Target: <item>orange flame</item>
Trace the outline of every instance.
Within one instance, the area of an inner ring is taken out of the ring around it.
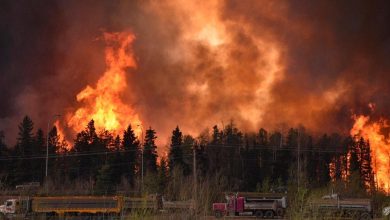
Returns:
[[[71,145],[69,141],[67,140],[63,129],[61,125],[59,120],[56,120],[54,124],[54,125],[57,129],[57,134],[59,137],[61,144],[60,149],[56,149],[60,152],[62,152],[69,149]]]
[[[387,188],[387,191],[389,191],[390,176],[390,140],[388,134],[386,137],[383,133],[383,129],[389,128],[388,120],[384,119],[380,119],[374,122],[370,121],[370,117],[362,115],[354,115],[353,118],[355,122],[351,130],[350,129],[350,134],[353,136],[363,137],[364,139],[369,140],[372,153],[372,164],[376,177],[377,183],[379,188],[383,189]]]
[[[97,130],[107,129],[115,134],[122,132],[127,126],[131,124],[138,134],[141,125],[141,121],[133,109],[122,101],[122,95],[127,88],[126,73],[126,68],[136,68],[136,63],[130,46],[136,37],[132,33],[124,32],[120,33],[104,33],[103,37],[107,45],[105,51],[106,70],[103,75],[98,81],[95,87],[89,85],[77,95],[77,101],[83,103],[83,107],[78,108],[73,114],[68,115],[68,125],[76,132],[83,130],[90,120],[93,119]]]

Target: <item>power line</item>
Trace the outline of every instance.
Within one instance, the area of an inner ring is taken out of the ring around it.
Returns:
[[[262,150],[285,151],[296,151],[297,147],[290,147],[284,146],[282,147],[278,146],[274,146],[254,145],[247,148],[242,146],[238,144],[232,145],[215,145],[211,144],[206,146],[205,150],[207,153],[207,148],[228,148],[232,149],[237,148],[246,148],[246,150]],[[88,156],[99,155],[112,154],[141,151],[138,149],[134,149],[130,150],[110,151],[99,151],[77,152],[73,152],[61,153],[51,154],[47,157],[53,159],[53,158],[74,157]],[[338,149],[334,150],[330,149],[331,147],[314,146],[309,148],[300,148],[299,151],[302,152],[326,153],[344,153],[347,151],[344,149]],[[38,159],[42,159],[46,158],[46,155],[40,154],[34,154],[36,155],[24,156],[26,157],[20,156],[14,156],[0,157],[0,161],[15,160],[25,160]],[[183,147],[191,145],[180,145]]]

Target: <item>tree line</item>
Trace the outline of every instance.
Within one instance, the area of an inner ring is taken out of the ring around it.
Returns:
[[[119,185],[127,184],[134,192],[167,193],[174,199],[179,196],[176,189],[178,178],[193,181],[194,172],[200,183],[211,177],[219,177],[218,186],[221,190],[234,191],[259,191],[266,192],[283,190],[286,186],[300,184],[300,187],[313,188],[329,186],[331,184],[354,193],[362,194],[375,191],[378,187],[375,181],[375,174],[372,167],[372,159],[369,141],[358,137],[346,137],[336,133],[314,137],[302,127],[290,129],[284,132],[278,131],[269,132],[261,127],[258,132],[244,133],[231,122],[222,128],[216,126],[201,133],[196,137],[183,134],[178,125],[173,129],[166,156],[158,156],[156,143],[157,132],[149,126],[141,142],[130,124],[122,134],[115,136],[107,130],[97,131],[92,119],[83,130],[77,133],[72,146],[68,146],[59,135],[55,126],[46,135],[41,128],[34,131],[34,122],[26,115],[18,127],[18,134],[15,146],[9,147],[4,143],[4,133],[0,131],[0,182],[2,188],[11,188],[18,184],[33,182],[45,183],[49,180],[55,185],[62,185],[67,182],[90,183],[95,194],[113,194],[120,190]],[[47,177],[46,172],[46,137],[48,141],[48,161],[49,167]]]

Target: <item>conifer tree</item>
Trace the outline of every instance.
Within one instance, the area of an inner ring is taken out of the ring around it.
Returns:
[[[32,132],[33,130],[33,123],[30,117],[26,116],[25,116],[22,121],[19,125],[18,127],[19,129],[17,141],[17,150],[21,157],[22,156],[31,155],[32,151],[33,136]]]
[[[373,171],[372,166],[371,153],[370,144],[367,140],[367,143],[362,137],[359,142],[361,157],[360,155],[361,160],[360,164],[361,168],[360,167],[361,178],[363,182],[364,187],[368,190],[373,191],[375,191],[375,185]]]
[[[6,146],[4,142],[4,137],[5,139],[4,132],[2,131],[0,131],[0,157],[1,159],[5,158],[6,154]],[[5,175],[6,171],[7,171],[5,163],[4,164],[3,160],[0,160],[0,176]]]
[[[172,132],[170,148],[168,156],[169,159],[168,164],[170,171],[173,171],[176,167],[180,169],[184,169],[184,165],[182,148],[183,140],[183,136],[178,126]]]
[[[183,156],[183,173],[185,176],[189,175],[192,171],[193,163],[193,159],[194,147],[196,151],[196,148],[197,142],[193,137],[189,135],[185,135],[183,138],[182,152]],[[195,155],[198,156],[198,155],[199,154]]]
[[[162,194],[167,186],[168,180],[168,172],[167,163],[165,157],[162,157],[160,163],[158,170],[158,176],[159,186],[158,193],[160,193]]]
[[[34,155],[46,155],[46,146],[44,134],[42,130],[43,129],[38,129],[38,130],[34,138]],[[43,158],[38,158],[40,159],[36,159],[36,161],[34,164],[34,173],[35,181],[41,182],[44,180],[45,164],[45,159]]]
[[[282,163],[284,168],[282,169],[287,169],[283,172],[282,170],[282,179],[284,183],[287,183],[287,179],[291,182],[297,182],[297,175],[298,147],[298,129],[292,128],[291,127],[287,134],[285,146],[283,146],[287,149],[281,152],[282,156]]]
[[[331,156],[327,153],[322,152],[318,152],[318,158],[317,156],[318,161],[317,166],[317,183],[319,186],[323,186],[329,183],[330,179],[331,181],[330,174],[330,170],[329,165],[331,161]],[[324,134],[319,140],[317,146],[318,144],[318,151],[326,149],[331,145],[331,141],[330,137],[326,134]]]
[[[57,132],[57,128],[54,126],[50,131],[48,135],[48,152],[49,156],[48,163],[48,175],[54,180],[58,178],[57,174],[58,175],[59,174],[56,169],[58,164],[57,163],[57,158],[54,158],[55,154],[56,156],[57,151],[60,147],[60,138]]]
[[[25,116],[22,121],[18,126],[19,130],[18,134],[17,143],[15,149],[16,154],[18,159],[15,164],[16,165],[14,174],[15,180],[14,178],[15,184],[18,184],[33,181],[33,169],[30,162],[26,158],[31,156],[32,154],[34,138],[33,137],[33,123],[29,116]]]
[[[204,143],[197,143],[199,144],[192,146],[195,147],[196,158],[196,162],[197,174],[202,177],[204,177],[206,176],[209,169],[209,160],[208,155],[206,149],[206,144]],[[192,172],[194,172],[193,170]]]
[[[361,160],[360,156],[361,156],[360,150],[361,150],[359,145],[362,144],[360,141],[356,142],[356,137],[353,139],[351,138],[352,141],[350,143],[349,150],[350,158],[349,156],[348,179],[348,191],[352,194],[356,195],[361,194],[365,191],[364,188],[364,183],[362,178],[361,167]]]
[[[117,135],[114,140],[113,143],[113,147],[112,151],[116,153],[111,154],[109,158],[110,158],[108,162],[112,170],[112,174],[113,182],[117,184],[120,183],[121,179],[122,176],[125,172],[124,168],[126,168],[124,163],[125,163],[123,156],[123,151],[121,147],[121,141],[119,135]]]
[[[208,164],[209,166],[209,174],[213,174],[219,171],[222,165],[221,151],[223,143],[223,132],[219,130],[218,126],[216,124],[213,128],[211,138],[211,142],[207,144],[206,150],[209,158]]]
[[[155,173],[157,172],[157,147],[155,143],[156,136],[156,132],[150,127],[150,128],[146,130],[145,141],[144,140],[143,152],[144,170],[145,168],[146,172]]]
[[[243,143],[243,139],[242,141],[243,136],[242,134],[232,121],[225,127],[223,134],[224,134],[223,139],[223,143],[225,147],[222,148],[222,152],[221,157],[230,161],[222,167],[221,171],[222,175],[226,175],[231,182],[238,186],[240,181],[242,181],[243,177],[243,165],[244,161],[241,153],[244,148]]]
[[[271,175],[271,182],[276,183],[278,179],[282,179],[282,176],[285,176],[284,172],[286,172],[285,161],[283,161],[283,157],[285,153],[282,149],[282,134],[279,132],[274,132],[270,135],[269,140],[269,144],[272,148],[272,155],[270,159],[272,161],[270,169]]]
[[[94,177],[98,169],[98,166],[100,159],[99,157],[89,155],[93,150],[94,152],[98,151],[99,139],[97,135],[93,119],[87,125],[86,129],[77,134],[74,147],[74,152],[78,153],[82,156],[77,156],[77,169],[74,175],[82,179],[90,179]]]
[[[258,136],[258,147],[256,147],[256,151],[258,162],[258,167],[254,167],[254,169],[258,168],[258,172],[256,176],[257,182],[263,182],[263,180],[265,180],[270,181],[271,175],[271,171],[270,167],[272,166],[272,159],[271,161],[272,155],[272,151],[269,147],[268,132],[263,128],[262,127],[259,131]]]
[[[122,147],[124,151],[122,171],[125,176],[131,185],[134,185],[134,183],[136,175],[137,168],[139,167],[140,163],[140,143],[135,134],[133,129],[132,128],[130,124],[124,132],[122,142]]]
[[[112,178],[112,170],[109,164],[107,163],[105,163],[99,170],[96,178],[95,193],[99,195],[110,195],[114,193],[115,191],[115,185]]]

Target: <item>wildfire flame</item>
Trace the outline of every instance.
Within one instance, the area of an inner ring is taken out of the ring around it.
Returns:
[[[353,136],[363,137],[364,139],[369,140],[372,153],[372,163],[376,178],[379,188],[383,189],[387,188],[387,191],[389,191],[390,175],[390,139],[388,135],[387,136],[383,134],[383,129],[389,128],[389,122],[385,119],[380,119],[377,121],[372,121],[369,116],[359,115],[354,115],[353,118],[355,122],[351,130],[350,129],[350,134]]]
[[[94,120],[96,129],[100,130],[105,129],[117,134],[123,131],[130,123],[136,131],[136,133],[140,133],[139,131],[141,124],[139,117],[131,107],[123,102],[122,97],[123,93],[128,87],[126,77],[126,68],[136,68],[136,63],[134,59],[133,53],[130,47],[135,38],[134,34],[127,32],[122,32],[118,33],[104,33],[103,37],[107,45],[105,51],[106,70],[103,75],[98,81],[95,87],[88,85],[77,96],[77,101],[84,105],[79,108],[72,114],[68,115],[68,126],[76,132],[82,131],[91,119]]]
[[[64,131],[61,125],[59,120],[56,120],[54,124],[57,130],[57,135],[58,135],[60,140],[58,141],[62,142],[61,145],[60,149],[57,149],[60,151],[69,150],[71,145],[69,141],[66,138],[65,132]]]

